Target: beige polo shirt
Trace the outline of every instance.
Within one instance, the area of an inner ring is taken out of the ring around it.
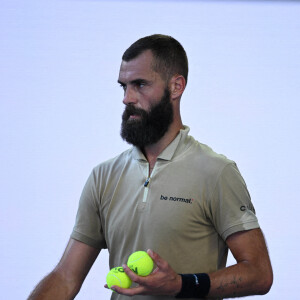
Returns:
[[[177,273],[190,273],[211,272],[224,267],[226,263],[227,253],[226,238],[236,232],[259,227],[246,185],[237,168],[236,164],[222,155],[217,154],[209,147],[200,143],[188,134],[190,128],[186,126],[159,156],[149,179],[149,165],[143,154],[138,148],[134,147],[124,152],[118,156],[95,167],[88,179],[81,196],[75,225],[71,237],[99,249],[108,248],[110,256],[110,268],[126,263],[129,255],[134,251],[152,249],[169,262]],[[171,298],[140,296],[132,299],[154,300]],[[113,299],[124,299],[119,295],[113,293]]]

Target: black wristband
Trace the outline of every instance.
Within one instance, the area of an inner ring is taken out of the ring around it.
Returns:
[[[180,292],[176,296],[176,298],[204,298],[208,293],[210,289],[210,277],[205,273],[199,273],[195,274],[179,274],[182,278],[182,287]]]

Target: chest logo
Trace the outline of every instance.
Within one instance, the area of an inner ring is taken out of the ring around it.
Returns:
[[[183,203],[192,204],[194,200],[193,198],[184,198],[172,196],[167,196],[161,195],[160,200],[167,201],[181,202]]]

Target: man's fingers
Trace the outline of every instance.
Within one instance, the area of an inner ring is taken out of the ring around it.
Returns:
[[[141,285],[145,285],[147,284],[147,280],[146,277],[143,277],[139,276],[131,270],[128,266],[124,264],[123,266],[122,266],[125,272],[130,278],[132,281]]]
[[[151,293],[155,294],[157,292],[155,287],[160,286],[162,280],[165,280],[166,275],[174,273],[165,260],[160,257],[157,253],[149,249],[147,252],[153,260],[157,267],[152,274],[144,277],[138,275],[131,270],[126,264],[122,265],[125,272],[134,283],[138,284],[138,286],[126,289],[122,288],[118,286],[112,286],[111,289],[120,294],[128,296],[133,296],[138,294],[143,295]]]
[[[156,265],[159,266],[160,262],[163,260],[157,253],[150,249],[148,249],[147,252],[149,255],[153,260]]]
[[[116,292],[120,294],[128,296],[132,296],[140,294],[143,294],[144,290],[145,290],[144,287],[140,286],[132,288],[126,289],[122,288],[118,286],[112,286],[111,288]]]
[[[157,254],[157,253],[150,249],[148,249],[147,252],[159,269],[163,270],[167,270],[169,266],[167,262]]]
[[[126,264],[123,264],[122,266],[125,272],[130,278],[132,281],[136,282],[138,275],[131,270]]]
[[[177,291],[176,284],[177,286],[176,276],[179,276],[169,265],[165,260],[152,250],[148,250],[147,252],[157,266],[157,268],[149,275],[144,277],[140,276],[135,273],[125,264],[122,266],[125,272],[133,282],[137,284],[137,286],[134,285],[133,287],[125,289],[118,286],[112,286],[111,289],[120,294],[128,296],[141,295],[149,295],[147,294],[156,295],[174,295],[174,287]]]

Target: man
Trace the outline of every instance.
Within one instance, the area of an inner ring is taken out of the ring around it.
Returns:
[[[264,238],[261,231],[245,184],[234,162],[213,152],[210,148],[196,141],[188,134],[189,128],[181,123],[180,100],[186,86],[188,75],[188,64],[184,48],[172,37],[160,35],[152,35],[139,40],[129,47],[123,55],[118,81],[124,90],[125,110],[122,117],[121,137],[135,147],[94,168],[85,186],[81,197],[75,225],[68,245],[59,264],[34,290],[28,299],[73,299],[79,291],[84,280],[101,249],[108,248],[110,255],[110,267],[121,266],[132,252],[147,249],[157,266],[153,273],[146,277],[139,277],[124,264],[125,271],[136,285],[126,290],[113,285],[112,299],[127,299],[125,295],[129,296],[140,295],[133,299],[154,300],[176,298],[225,298],[267,293],[272,285],[272,270]],[[236,265],[225,267],[228,247],[236,260]]]

